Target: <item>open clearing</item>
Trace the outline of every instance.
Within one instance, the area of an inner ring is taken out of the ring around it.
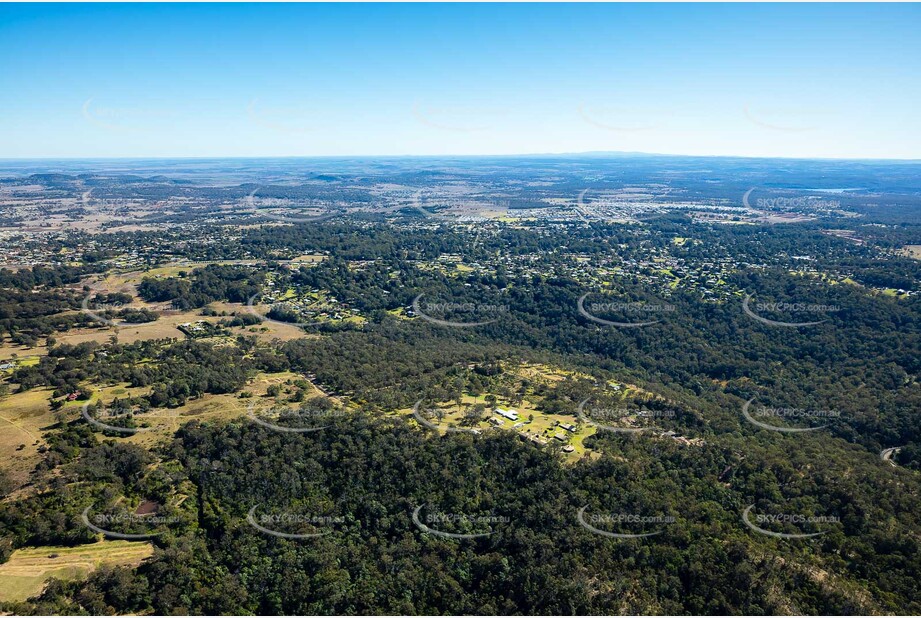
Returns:
[[[168,440],[184,424],[194,420],[205,421],[228,420],[247,416],[250,404],[254,404],[254,412],[271,406],[271,402],[264,397],[269,386],[275,384],[280,385],[287,379],[299,380],[304,377],[290,372],[284,372],[273,374],[259,374],[242,389],[253,394],[252,398],[242,399],[236,394],[213,395],[208,394],[196,399],[190,399],[183,406],[172,409],[158,409],[134,417],[143,426],[149,426],[151,430],[139,432],[123,439],[142,446],[151,447],[156,443]],[[315,388],[307,397],[322,396],[321,392]]]
[[[48,402],[52,389],[42,388],[9,395],[0,399],[0,455],[3,469],[8,472],[17,486],[27,481],[29,473],[39,461],[40,456],[38,450],[45,443],[41,436],[41,429],[55,423]]]
[[[113,335],[117,335],[118,343],[130,343],[155,339],[185,339],[186,335],[177,328],[179,324],[200,321],[216,323],[227,316],[202,316],[199,309],[189,311],[164,313],[154,322],[113,327],[76,329],[55,335],[57,342],[73,345],[93,341],[100,343],[107,343]],[[265,321],[261,325],[231,328],[231,333],[253,335],[264,341],[279,339],[283,341],[301,338],[318,336],[304,330],[296,325]],[[7,342],[0,346],[0,361],[16,359],[20,365],[37,364],[39,357],[47,354],[47,347],[42,346],[30,348],[12,345]],[[229,315],[235,313],[248,313],[249,309],[245,305],[238,303],[215,302],[208,306],[217,312],[225,312]],[[152,308],[154,305],[138,301],[129,305],[134,308]],[[259,306],[254,309],[262,316],[267,308]]]
[[[577,417],[577,406],[573,406],[572,412],[552,413],[540,411],[542,397],[534,392],[534,386],[540,384],[547,386],[559,383],[567,379],[587,379],[588,375],[539,364],[523,363],[513,367],[505,366],[506,375],[515,380],[526,379],[531,385],[526,394],[515,402],[494,392],[495,405],[491,407],[487,402],[487,392],[476,396],[464,394],[459,402],[434,402],[440,418],[427,414],[427,421],[445,431],[449,428],[472,430],[482,433],[489,431],[510,430],[525,438],[540,444],[553,445],[563,448],[567,461],[572,463],[584,457],[596,458],[601,455],[584,444],[584,440],[597,433],[598,428],[589,422],[584,422]],[[623,401],[629,397],[654,398],[654,394],[635,385],[610,381],[607,386]],[[474,424],[464,423],[466,412],[476,404],[485,405],[486,412],[480,421]],[[518,414],[518,420],[505,419],[495,411],[495,407],[514,409]],[[413,409],[403,409],[396,412],[413,418]],[[433,410],[429,401],[429,414]],[[514,384],[512,390],[518,390]]]
[[[29,475],[40,459],[39,448],[46,443],[41,434],[56,423],[55,415],[50,409],[48,401],[53,389],[37,388],[21,393],[15,393],[0,399],[0,467],[9,473],[16,486],[21,486],[29,480]],[[141,426],[150,428],[120,439],[148,447],[169,440],[182,424],[195,420],[227,420],[246,416],[251,401],[259,409],[270,406],[271,402],[263,396],[272,384],[282,385],[286,380],[304,380],[303,376],[292,372],[283,372],[272,374],[259,373],[242,389],[253,394],[253,398],[241,399],[238,394],[208,395],[188,400],[185,405],[174,409],[160,408],[135,417]],[[94,393],[92,401],[101,400],[109,404],[116,397],[123,398],[148,394],[149,387],[132,388],[126,383],[111,385],[89,384]],[[66,403],[63,409],[67,421],[80,421],[82,406],[87,402],[74,401]],[[313,385],[307,394],[308,398],[325,395]]]
[[[135,542],[120,540],[104,540],[96,543],[72,547],[47,546],[16,549],[6,563],[0,565],[0,601],[22,601],[41,592],[48,580],[52,577],[65,580],[75,580],[83,578],[102,565],[116,565],[135,566],[153,555],[153,545],[148,542]]]
[[[902,248],[901,253],[906,256],[912,258],[921,260],[921,245],[907,245]]]
[[[577,421],[574,409],[572,415],[547,413],[538,410],[540,398],[530,393],[519,401],[513,401],[494,393],[496,400],[495,406],[517,410],[519,419],[515,421],[503,418],[487,405],[485,393],[475,396],[463,394],[460,408],[456,402],[442,402],[435,405],[443,416],[439,419],[429,419],[433,424],[447,428],[475,429],[480,432],[500,429],[511,430],[526,438],[548,444],[557,444],[561,447],[572,447],[572,451],[566,454],[567,461],[573,462],[585,456],[594,457],[599,454],[588,451],[582,442],[596,432],[596,427]],[[524,363],[511,368],[506,368],[508,375],[516,380],[527,379],[533,385],[541,384],[552,385],[573,377],[588,377],[583,374],[562,370],[544,365]],[[481,421],[473,425],[463,425],[465,411],[476,404],[486,405],[487,411]],[[412,409],[404,409],[397,412],[412,416]],[[563,423],[572,426],[573,432],[562,428]]]

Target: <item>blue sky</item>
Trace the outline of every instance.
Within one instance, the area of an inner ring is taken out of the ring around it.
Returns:
[[[0,6],[0,157],[142,157],[493,154],[628,151],[680,154],[860,158],[921,158],[921,5],[734,5],[592,4],[434,5],[406,4],[4,5]]]

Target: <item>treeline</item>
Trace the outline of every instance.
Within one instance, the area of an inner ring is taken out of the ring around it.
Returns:
[[[10,377],[10,382],[18,384],[21,391],[45,385],[55,389],[56,397],[81,390],[81,383],[112,384],[126,382],[133,387],[151,387],[151,393],[143,398],[146,407],[177,407],[185,403],[187,399],[199,397],[207,393],[220,394],[235,392],[243,388],[255,365],[243,356],[244,352],[234,346],[220,346],[198,341],[149,340],[123,345],[113,344],[102,346],[92,341],[74,346],[63,344],[52,348],[47,356],[41,358],[37,365],[18,368]],[[244,341],[241,345],[248,346],[253,344]]]
[[[820,438],[729,440],[704,448],[685,448],[651,437],[607,436],[609,455],[573,467],[509,434],[433,436],[402,421],[358,413],[333,419],[324,431],[296,435],[274,432],[245,420],[225,424],[193,423],[181,429],[160,466],[156,485],[142,455],[113,445],[83,447],[67,473],[86,482],[83,491],[132,496],[147,490],[161,497],[181,486],[193,488],[183,507],[192,517],[181,525],[165,526],[154,540],[160,551],[140,568],[102,568],[82,583],[53,582],[37,599],[5,607],[18,613],[302,615],[425,614],[826,614],[918,613],[921,606],[916,580],[921,564],[917,538],[919,494],[899,486],[919,487],[917,477],[828,444]],[[54,510],[57,522],[71,521],[81,505],[76,487],[62,493],[43,492],[15,506],[0,506],[0,521],[16,545],[36,540],[30,524]],[[740,515],[752,503],[759,513],[793,513],[810,517],[834,515],[838,520],[816,526],[787,524],[775,529],[790,532],[818,529],[825,534],[809,540],[780,540],[749,530]],[[253,506],[276,532],[328,534],[308,539],[282,539],[260,532],[246,522]],[[644,538],[610,539],[579,525],[578,513],[584,507],[583,520],[600,530],[628,534],[657,533]],[[465,539],[443,538],[414,525],[412,515],[421,506],[419,520],[438,532],[489,535]]]
[[[188,277],[182,276],[175,278],[157,278],[145,277],[138,286],[138,295],[148,302],[165,302],[170,301],[175,308],[184,310],[202,307],[212,302],[222,300],[232,302],[246,303],[252,296],[260,292],[266,273],[250,267],[240,266],[210,265],[203,268],[194,269]]]
[[[38,344],[40,338],[46,337],[78,327],[92,326],[98,324],[85,315],[74,312],[80,308],[83,298],[81,293],[64,287],[78,282],[88,274],[99,269],[90,266],[76,267],[67,266],[53,267],[36,266],[30,269],[12,270],[0,268],[0,342],[8,336],[12,344],[32,347]]]

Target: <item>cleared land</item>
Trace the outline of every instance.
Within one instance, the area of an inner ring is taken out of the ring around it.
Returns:
[[[41,434],[57,422],[48,402],[53,389],[37,388],[21,393],[16,393],[0,399],[0,456],[3,469],[8,472],[18,487],[28,482],[30,472],[40,460],[39,448],[46,443]],[[243,389],[253,394],[253,398],[241,399],[237,394],[215,395],[207,394],[199,398],[188,400],[185,405],[172,409],[161,408],[135,417],[140,425],[149,429],[121,439],[149,447],[169,439],[181,425],[192,420],[226,420],[245,416],[250,402],[255,402],[257,409],[271,406],[270,401],[264,397],[269,386],[274,384],[281,385],[287,380],[304,380],[303,376],[288,371],[274,374],[259,373]],[[92,401],[110,402],[115,398],[124,398],[146,394],[150,388],[132,388],[125,383],[110,386],[90,385],[94,392]],[[83,401],[66,402],[62,411],[67,421],[80,420]],[[308,398],[325,395],[314,385],[307,394]]]
[[[3,460],[3,469],[7,471],[18,486],[28,479],[29,473],[40,460],[38,448],[46,443],[41,436],[42,429],[56,422],[50,410],[48,402],[52,389],[43,388],[9,395],[0,399],[0,456]]]
[[[475,396],[465,393],[459,402],[455,401],[434,403],[440,417],[434,416],[432,402],[426,402],[428,413],[422,412],[423,419],[445,431],[449,428],[481,431],[512,430],[522,437],[541,444],[554,445],[563,448],[567,460],[571,463],[585,457],[596,458],[601,455],[584,444],[585,440],[599,431],[595,425],[579,420],[575,406],[570,413],[549,413],[540,410],[542,397],[534,393],[533,387],[539,384],[549,386],[569,379],[589,377],[584,374],[561,370],[550,366],[524,363],[515,367],[506,367],[506,373],[512,380],[513,386],[517,386],[517,380],[526,379],[532,386],[520,400],[512,400],[494,393],[495,403],[491,407],[487,402],[488,392]],[[629,397],[658,398],[651,393],[635,385],[611,382],[607,385],[624,401]],[[480,421],[475,423],[465,422],[466,412],[479,403],[487,408]],[[656,439],[673,439],[684,445],[697,445],[702,443],[675,435],[661,436],[652,431],[643,435]],[[518,414],[518,420],[507,419],[494,411],[496,407],[515,410]],[[414,418],[412,408],[397,410],[398,414]],[[626,427],[636,426],[627,422]]]
[[[80,580],[102,565],[116,565],[135,566],[153,555],[153,545],[148,542],[135,542],[119,540],[104,540],[96,543],[72,547],[45,546],[19,549],[14,551],[8,561],[0,566],[0,601],[23,601],[30,597],[41,593],[47,581],[52,577],[65,580]]]
[[[156,339],[185,339],[186,335],[177,328],[179,324],[200,321],[217,323],[226,316],[200,316],[201,310],[188,311],[163,314],[154,322],[116,327],[107,326],[99,328],[83,329],[76,329],[55,335],[58,342],[74,345],[90,341],[106,344],[113,335],[117,335],[119,343],[128,343]],[[295,325],[291,325],[266,321],[259,325],[249,327],[229,329],[236,335],[240,333],[257,336],[260,340],[269,341],[273,339],[287,340],[316,336]],[[34,364],[38,362],[38,357],[47,354],[47,347],[26,348],[7,344],[0,345],[0,361],[16,358],[21,364]],[[248,307],[239,303],[216,302],[209,306],[217,312],[235,313],[249,313]],[[137,301],[130,306],[134,308],[148,308],[153,305]],[[255,310],[262,316],[267,308],[258,305]]]
[[[902,253],[908,257],[921,260],[921,245],[907,245],[902,248]]]

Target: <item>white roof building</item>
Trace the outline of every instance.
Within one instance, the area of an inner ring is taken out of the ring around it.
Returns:
[[[518,421],[518,415],[517,411],[512,409],[508,410],[501,408],[496,408],[495,412],[501,416],[513,421]]]

